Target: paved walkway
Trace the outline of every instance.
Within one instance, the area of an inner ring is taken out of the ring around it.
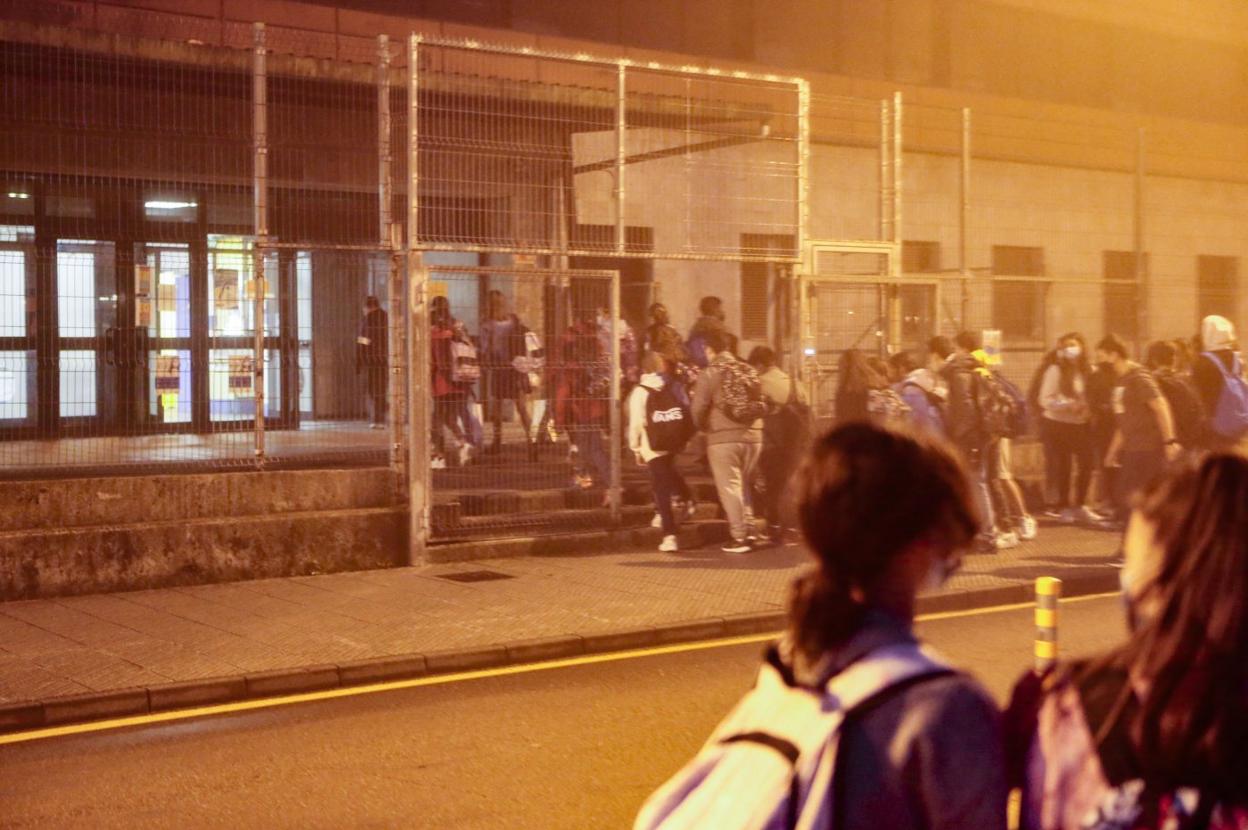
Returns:
[[[714,547],[671,554],[636,552],[568,557],[531,557],[0,604],[0,730],[400,677],[678,641],[774,630],[779,624],[788,583],[807,561],[798,546],[788,546],[731,558]],[[1044,527],[1039,540],[994,556],[973,556],[945,589],[922,600],[927,611],[1027,600],[1034,576],[1055,575],[1066,579],[1069,593],[1109,590],[1118,583],[1113,560],[1118,538],[1108,533],[1064,527]]]

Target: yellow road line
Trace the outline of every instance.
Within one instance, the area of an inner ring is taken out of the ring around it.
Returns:
[[[596,664],[669,654],[674,654],[764,642],[776,638],[776,632],[636,649],[523,664],[340,688],[139,715],[0,735],[0,745],[22,743],[52,738],[154,724],[377,693]],[[919,615],[916,622],[926,622],[1028,609],[1033,603],[1017,603],[984,608]],[[1066,603],[1117,597],[1117,592],[1062,599]]]

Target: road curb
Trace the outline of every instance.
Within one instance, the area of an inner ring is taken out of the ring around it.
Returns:
[[[91,692],[39,701],[16,701],[0,705],[0,734],[17,732],[94,720],[132,716],[192,707],[393,681],[635,649],[774,632],[784,627],[784,613],[777,611],[729,615],[609,632],[569,635],[434,652],[383,656],[334,664],[324,664],[101,692]],[[1029,602],[1035,597],[1030,583],[924,597],[918,600],[917,614],[923,615],[964,611]],[[1063,595],[1066,599],[1115,591],[1119,588],[1118,568],[1104,565],[1077,575],[1063,575]]]

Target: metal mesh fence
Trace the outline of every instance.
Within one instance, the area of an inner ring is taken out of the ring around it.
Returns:
[[[467,538],[498,533],[604,527],[618,517],[621,481],[622,424],[620,402],[637,377],[636,337],[619,315],[619,280],[615,272],[431,265],[428,276],[430,331],[428,355],[429,424],[429,478],[432,534],[436,538]]]

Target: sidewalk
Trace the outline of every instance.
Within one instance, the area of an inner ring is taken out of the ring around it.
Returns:
[[[778,630],[789,581],[807,562],[797,545],[732,558],[711,547],[672,554],[639,552],[559,557],[529,557],[0,604],[0,731],[422,675],[667,643]],[[997,555],[969,557],[962,571],[942,591],[922,599],[920,611],[951,610],[1030,600],[1032,579],[1042,574],[1064,578],[1067,595],[1114,590],[1119,583],[1113,559],[1118,537],[1101,531],[1043,526],[1039,540]]]

